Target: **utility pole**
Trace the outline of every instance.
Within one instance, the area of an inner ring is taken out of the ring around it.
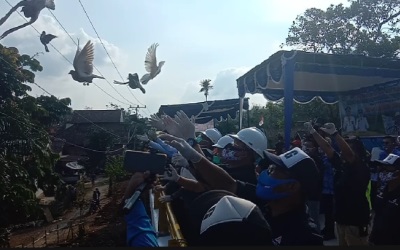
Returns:
[[[138,104],[136,107],[131,106],[129,107],[135,109],[135,113],[138,118],[138,109],[146,108],[146,105],[142,107],[141,108]]]

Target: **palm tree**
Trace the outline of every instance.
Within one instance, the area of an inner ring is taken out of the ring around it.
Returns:
[[[209,92],[212,88],[213,90],[213,87],[210,82],[212,81],[209,79],[204,79],[206,80],[202,80],[200,83],[201,88],[199,92],[204,92],[205,98],[206,96],[206,102],[207,100],[207,96],[208,98]]]

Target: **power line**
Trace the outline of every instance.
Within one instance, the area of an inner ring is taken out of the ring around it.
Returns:
[[[118,138],[119,139],[123,139],[120,136],[113,133],[100,126],[96,124],[92,121],[87,118],[79,113],[80,112],[73,112],[75,113],[89,122],[95,126],[108,133]],[[42,90],[51,96],[55,96],[50,93],[45,89],[38,84],[34,82],[33,84],[34,84]],[[13,65],[12,65],[2,57],[0,57],[0,59],[7,63],[9,65],[13,68]],[[68,108],[70,108],[70,107],[62,102],[56,97],[58,101],[62,104]]]
[[[42,134],[43,135],[48,136],[54,139],[59,140],[70,145],[72,145],[76,147],[90,151],[101,153],[113,153],[121,150],[125,148],[123,147],[116,150],[110,151],[102,151],[84,147],[67,141],[65,139],[53,136],[47,133],[46,134],[41,130],[37,128],[32,124],[29,124],[25,122],[19,120],[11,116],[0,111],[0,115],[1,114],[22,124],[26,125]]]
[[[49,8],[49,11],[51,14],[55,19],[64,31],[69,37],[73,43],[77,46],[79,45],[77,43],[68,32],[66,29],[54,14]],[[122,95],[108,80],[108,79],[105,78],[106,82],[121,96],[124,100],[130,103],[129,106],[130,104],[137,105],[131,102]],[[93,66],[95,70],[103,77],[105,76],[100,72],[100,71],[94,64]]]
[[[122,80],[123,81],[125,80],[122,76],[120,72],[112,59],[101,38],[97,31],[86,10],[81,0],[78,0],[85,14],[91,25],[102,45],[114,67]],[[128,86],[127,87],[128,89],[132,95],[137,101],[140,104],[144,106],[144,104],[140,102],[132,92]],[[149,112],[148,115],[150,115]]]
[[[128,103],[123,102],[117,99],[111,95],[102,88],[95,83],[92,83],[98,88],[102,91],[102,92],[106,94],[110,97],[122,104],[130,106],[130,104]],[[55,46],[50,43],[49,43],[51,47],[63,57],[67,62],[73,66],[73,63],[60,52]],[[39,38],[41,33],[31,24],[29,25],[39,34]],[[26,21],[28,21],[20,12],[16,12]],[[12,7],[13,7],[9,2],[8,0],[5,0],[11,8]]]

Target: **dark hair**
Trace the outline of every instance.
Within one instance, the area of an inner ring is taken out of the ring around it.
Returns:
[[[357,157],[362,161],[366,162],[370,161],[368,159],[367,151],[363,143],[360,139],[359,137],[355,137],[351,138],[344,139],[351,147]]]
[[[391,140],[393,143],[397,140],[395,138],[389,135],[387,135],[383,137],[383,141],[384,139],[388,139]]]
[[[311,142],[314,146],[314,147],[318,148],[319,146],[318,144],[312,135],[308,135],[304,137],[304,142]]]

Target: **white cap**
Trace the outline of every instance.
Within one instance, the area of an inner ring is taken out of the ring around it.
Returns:
[[[213,145],[213,147],[221,148],[221,149],[226,147],[229,144],[233,144],[234,141],[232,137],[228,135],[224,135],[226,136],[221,137],[216,144]]]

